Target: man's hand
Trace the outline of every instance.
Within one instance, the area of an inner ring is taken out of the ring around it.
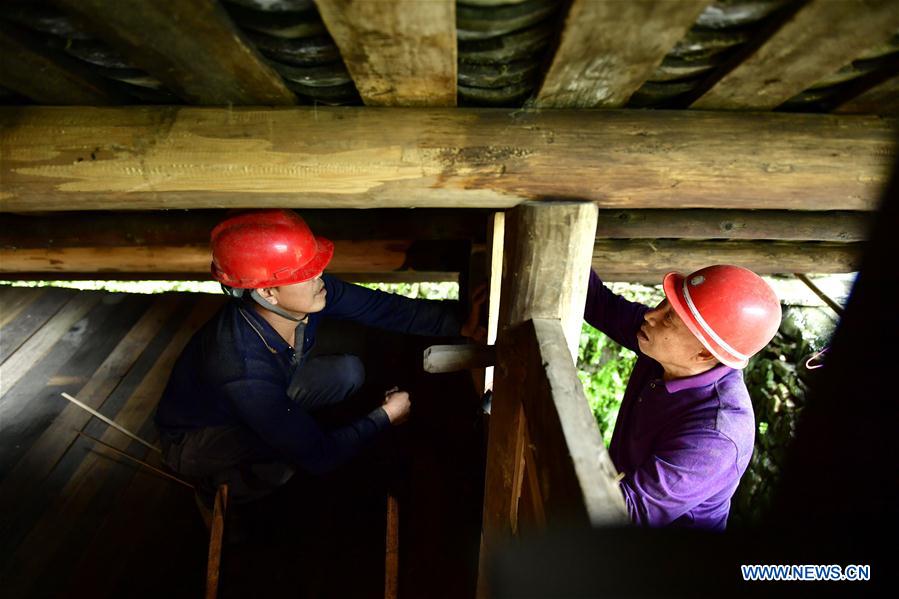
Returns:
[[[382,407],[387,414],[391,424],[396,425],[400,424],[406,421],[410,415],[411,405],[410,398],[408,392],[400,391],[395,387],[385,393],[385,400]]]
[[[467,318],[460,331],[461,335],[469,338],[478,343],[485,344],[487,340],[487,330],[480,321],[481,310],[488,297],[488,288],[486,282],[477,288],[472,295],[471,304],[471,309]]]

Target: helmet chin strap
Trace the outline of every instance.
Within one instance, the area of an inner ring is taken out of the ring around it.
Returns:
[[[252,289],[249,296],[258,304],[265,309],[285,318],[295,322],[302,322],[306,317],[301,318],[285,310],[278,305],[274,305],[265,300],[259,293],[257,289]]]

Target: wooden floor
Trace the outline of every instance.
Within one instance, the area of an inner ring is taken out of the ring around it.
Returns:
[[[223,298],[192,294],[137,295],[44,288],[0,288],[0,588],[4,597],[198,597],[203,593],[208,535],[200,520],[190,490],[140,469],[76,434],[78,429],[152,463],[158,462],[154,453],[67,403],[59,394],[66,391],[149,440],[157,439],[151,417],[175,359],[191,335],[222,305]],[[369,333],[342,323],[333,323],[333,348],[322,342],[320,350],[350,350],[363,356],[372,390],[398,383],[412,391],[417,420],[336,475],[314,480],[300,475],[272,499],[234,514],[250,538],[226,548],[220,596],[383,596],[384,499],[389,488],[400,497],[400,597],[466,597],[474,594],[483,474],[482,434],[469,378],[453,375],[423,375],[413,365],[428,340]],[[384,346],[405,348],[402,352],[384,352]]]

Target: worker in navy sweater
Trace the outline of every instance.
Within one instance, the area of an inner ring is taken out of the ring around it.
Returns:
[[[347,320],[404,333],[437,336],[467,335],[474,325],[462,326],[457,302],[414,300],[353,285],[322,273],[333,256],[333,242],[314,236],[302,218],[286,209],[244,213],[221,222],[212,232],[212,274],[233,299],[193,336],[176,363],[155,415],[166,464],[198,486],[198,497],[209,507],[218,484],[229,483],[231,500],[241,503],[261,497],[288,481],[296,466],[314,475],[328,472],[352,458],[384,430],[409,418],[411,402],[408,393],[395,389],[385,394],[383,405],[341,428],[326,430],[315,420],[314,411],[350,397],[364,383],[364,368],[359,358],[351,355],[326,355],[307,360],[322,316]]]
[[[663,286],[666,299],[654,309],[620,298],[605,287],[597,275],[591,272],[585,316],[587,322],[639,355],[620,408],[609,450],[613,463],[623,476],[620,485],[630,517],[637,524],[652,526],[673,526],[719,530],[725,529],[731,499],[752,455],[755,427],[752,406],[740,369],[774,337],[781,319],[780,303],[770,286],[753,272],[736,266],[717,265],[701,269],[686,277],[674,272],[665,276]]]

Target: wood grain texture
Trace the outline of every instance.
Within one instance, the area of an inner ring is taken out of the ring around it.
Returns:
[[[586,398],[574,365],[569,358],[567,342],[559,322],[554,319],[535,319],[517,326],[510,334],[500,352],[511,352],[501,357],[501,364],[519,363],[516,372],[524,378],[519,382],[531,451],[527,455],[527,468],[534,472],[548,524],[580,522],[584,525],[624,525],[628,520],[624,500],[615,481],[616,470],[607,452]]]
[[[457,57],[455,0],[371,0],[363,2],[351,0],[315,0],[321,16],[339,49],[346,65],[365,104],[371,106],[456,106]]]
[[[725,75],[692,104],[692,108],[706,110],[771,110],[856,59],[866,50],[887,40],[899,27],[899,12],[893,0],[811,0],[797,11],[750,56]]]
[[[20,273],[96,273],[113,279],[120,273],[166,274],[171,273],[191,274],[201,279],[211,279],[210,270],[211,254],[208,244],[179,246],[125,246],[0,248],[0,274],[16,276]],[[340,240],[335,242],[335,254],[328,266],[328,272],[335,274],[352,273],[387,273],[406,269],[445,272],[459,272],[452,256],[442,256],[448,250],[446,244],[403,240],[372,240],[362,241]]]
[[[127,95],[119,91],[106,79],[92,73],[78,61],[48,47],[34,34],[4,22],[0,28],[0,85],[40,103],[50,105],[108,105],[128,103]]]
[[[849,242],[866,240],[871,218],[870,213],[842,211],[820,212],[776,210],[756,211],[728,210],[601,210],[598,218],[597,239],[631,239],[650,238],[754,240],[815,241]]]
[[[62,8],[83,20],[105,41],[129,59],[131,63],[159,79],[168,88],[189,103],[204,105],[293,105],[296,98],[280,77],[243,38],[216,0],[155,0],[151,3],[140,0],[53,0]]]
[[[92,417],[75,405],[67,405],[0,482],[0,509],[7,513],[15,509],[16,505],[28,498],[45,479],[77,438],[75,431],[82,430]],[[179,305],[178,297],[165,294],[158,299],[121,340],[94,373],[90,379],[77,393],[78,399],[95,409],[99,409],[128,372],[163,324]],[[80,295],[100,295],[84,293]]]
[[[881,117],[790,114],[741,114],[689,111],[507,111],[500,109],[402,109],[344,108],[240,109],[135,107],[114,109],[33,107],[0,109],[0,211],[20,212],[70,210],[272,207],[317,208],[435,207],[506,208],[527,200],[579,199],[592,201],[602,208],[710,208],[844,210],[874,210],[890,168],[895,121]]]
[[[761,274],[786,273],[841,273],[857,271],[860,266],[864,245],[860,243],[816,243],[762,242],[740,241],[612,240],[597,242],[594,247],[593,266],[597,273],[611,280],[628,280],[617,278],[623,275],[642,274],[641,281],[648,275],[659,280],[662,275],[671,271],[689,272],[713,264],[733,264],[747,268]]]
[[[632,93],[642,85],[660,64],[666,54],[684,35],[711,0],[630,0],[626,2],[615,0],[574,0],[567,16],[558,49],[536,99],[536,106],[551,108],[616,108],[626,104]]]
[[[7,589],[15,596],[26,596],[37,583],[44,568],[46,559],[50,559],[62,548],[68,532],[76,525],[81,515],[90,509],[92,501],[101,492],[103,483],[111,469],[124,467],[117,462],[109,460],[98,453],[87,453],[50,508],[31,530],[3,570],[3,575],[7,576],[12,572],[16,573]],[[209,317],[213,309],[221,304],[218,300],[204,298],[195,304],[187,320],[165,349],[139,386],[128,398],[126,403],[114,417],[118,423],[132,430],[139,430],[152,414],[175,360],[191,336]],[[130,439],[110,427],[103,433],[101,440],[121,450],[127,449]]]
[[[593,204],[580,202],[566,202],[557,204],[525,203],[508,212],[505,221],[502,286],[494,390],[489,426],[483,520],[484,550],[488,552],[518,528],[518,502],[523,482],[524,427],[521,397],[525,391],[519,361],[508,358],[510,349],[503,349],[506,335],[514,327],[534,317],[558,319],[565,334],[568,353],[563,358],[573,365],[587,291],[587,278],[595,232],[597,210]]]
[[[100,300],[100,294],[77,294],[11,355],[5,360],[0,368],[0,398],[20,380],[34,363],[51,350],[55,343]],[[3,418],[3,404],[0,400],[0,418]]]
[[[836,108],[834,112],[842,114],[866,114],[895,115],[899,114],[899,75],[886,80],[851,99]]]

